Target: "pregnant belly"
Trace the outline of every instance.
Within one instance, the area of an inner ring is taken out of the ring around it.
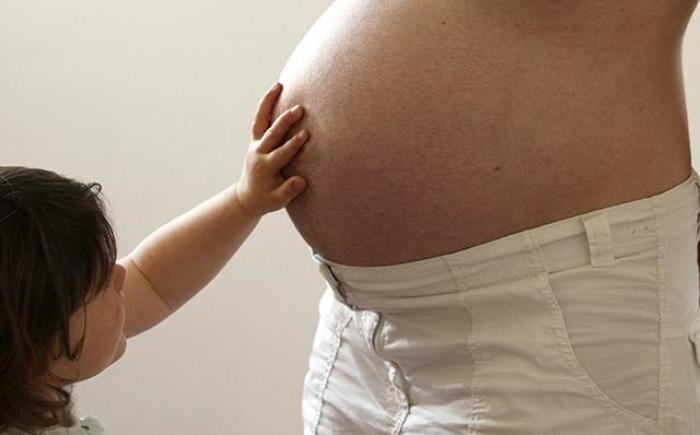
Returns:
[[[449,253],[528,228],[612,204],[662,191],[688,176],[687,134],[676,62],[667,46],[651,49],[648,35],[617,35],[618,46],[635,43],[648,51],[615,64],[619,56],[599,27],[589,31],[570,10],[513,11],[503,6],[499,16],[492,5],[513,5],[521,2],[417,2],[335,1],[315,23],[288,60],[279,79],[286,86],[274,116],[297,102],[308,108],[300,128],[308,128],[312,137],[303,150],[283,172],[287,176],[298,174],[308,179],[308,189],[287,207],[290,218],[306,242],[328,260],[359,266],[394,264]],[[571,28],[581,29],[576,35],[562,30]],[[610,22],[610,29],[619,29],[619,23]],[[668,146],[676,150],[669,159]],[[550,5],[568,2],[543,2]]]

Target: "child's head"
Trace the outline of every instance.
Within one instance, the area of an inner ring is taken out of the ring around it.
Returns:
[[[8,426],[26,430],[72,424],[70,392],[64,388],[74,382],[94,376],[121,356],[126,346],[123,330],[125,318],[125,299],[121,289],[125,278],[125,269],[116,263],[116,241],[100,195],[101,186],[96,183],[84,184],[47,170],[0,166],[0,431]]]

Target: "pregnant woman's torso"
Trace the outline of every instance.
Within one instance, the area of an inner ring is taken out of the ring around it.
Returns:
[[[308,180],[309,188],[286,209],[305,241],[326,259],[346,264],[364,266],[399,263],[450,253],[533,227],[611,205],[657,194],[684,180],[690,173],[690,155],[680,56],[684,30],[698,0],[430,0],[336,0],[316,22],[289,59],[279,79],[286,87],[275,114],[299,102],[308,109],[301,126],[309,129],[312,137],[284,174],[300,174]]]

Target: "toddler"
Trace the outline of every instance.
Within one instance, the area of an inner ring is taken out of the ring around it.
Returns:
[[[0,167],[0,434],[91,435],[106,433],[94,417],[76,421],[71,411],[71,384],[97,375],[121,357],[126,348],[126,340],[154,326],[178,309],[214,278],[253,230],[263,215],[284,207],[307,187],[305,180],[298,175],[285,179],[281,172],[308,140],[310,134],[303,129],[283,143],[291,128],[304,117],[304,109],[300,105],[285,112],[272,122],[272,111],[283,86],[277,82],[260,101],[252,127],[252,139],[239,180],[223,191],[157,229],[125,257],[117,259],[115,237],[100,196],[101,186],[96,183],[85,184],[46,170],[20,167]]]

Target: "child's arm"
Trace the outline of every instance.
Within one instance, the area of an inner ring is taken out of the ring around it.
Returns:
[[[131,337],[152,327],[171,314],[191,298],[214,278],[250,234],[264,214],[282,208],[306,188],[304,178],[295,176],[285,180],[280,171],[297,153],[308,139],[308,133],[304,129],[283,145],[279,145],[290,128],[303,117],[303,107],[298,113],[288,111],[279,116],[270,128],[271,113],[281,90],[281,84],[277,89],[273,87],[260,102],[252,129],[253,141],[249,148],[241,177],[236,183],[182,215],[163,225],[145,239],[129,254],[118,261],[127,270],[124,288],[127,300],[125,335]]]

